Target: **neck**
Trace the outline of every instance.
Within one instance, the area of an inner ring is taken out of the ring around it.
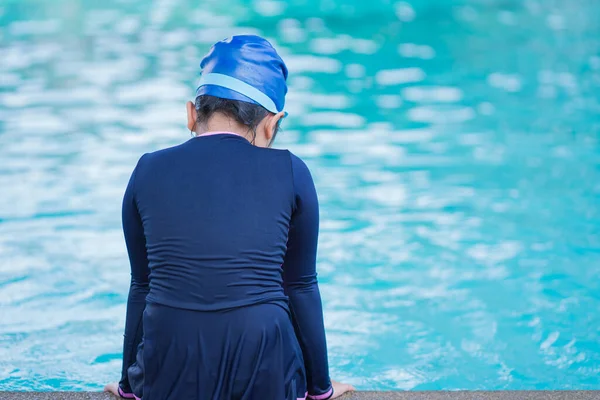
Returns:
[[[198,128],[195,132],[197,137],[198,136],[208,133],[217,132],[222,132],[233,133],[244,137],[250,141],[252,139],[249,131],[247,127],[238,123],[234,120],[226,116],[220,114],[216,114],[211,117],[207,123],[200,126]]]

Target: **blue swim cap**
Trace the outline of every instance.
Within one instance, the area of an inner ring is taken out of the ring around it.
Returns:
[[[286,81],[288,72],[286,65],[271,44],[263,38],[253,35],[239,35],[217,42],[206,55],[201,62],[202,76],[195,96],[209,95],[221,98],[242,101],[260,105],[272,113],[277,113],[283,110],[287,91]]]

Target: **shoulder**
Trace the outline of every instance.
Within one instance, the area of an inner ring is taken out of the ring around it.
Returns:
[[[316,188],[309,168],[305,162],[299,157],[290,152],[291,164],[293,179],[294,191],[296,194],[297,198],[304,200],[316,199]]]
[[[293,174],[296,181],[306,179],[312,180],[312,178],[310,170],[306,163],[299,157],[292,153],[288,152],[291,159],[291,165]]]
[[[151,152],[144,153],[138,160],[133,172],[132,175],[138,189],[148,183],[149,180],[154,180],[158,175],[162,175],[168,168],[171,165],[181,156],[181,149],[186,143],[179,145]]]
[[[296,177],[310,176],[310,172],[308,167],[304,161],[287,149],[277,149],[269,148],[253,147],[253,150],[257,152],[261,158],[263,157],[266,159],[277,162],[278,164],[282,164],[287,171],[292,173],[292,174],[296,180]]]
[[[159,160],[173,156],[178,154],[185,149],[189,145],[189,141],[185,142],[177,145],[162,149],[147,153],[141,157],[147,161],[145,162],[151,162],[154,160]]]
[[[186,146],[188,142],[184,142],[184,143],[166,148],[143,154],[138,161],[136,169],[145,169],[157,164],[157,163],[168,162],[174,157],[177,157]]]

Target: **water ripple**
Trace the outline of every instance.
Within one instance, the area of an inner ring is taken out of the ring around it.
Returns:
[[[141,0],[106,4],[101,8],[70,0],[30,8],[27,0],[0,5],[0,390],[99,390],[103,383],[118,379],[129,271],[120,225],[120,203],[129,174],[142,153],[187,141],[184,106],[197,85],[199,59],[211,44],[235,33],[260,34],[270,38],[289,66],[288,117],[275,144],[301,155],[311,168],[319,192],[321,215],[319,271],[333,378],[352,382],[361,389],[598,389],[598,324],[600,235],[598,126],[600,66],[597,47],[599,7],[592,2],[564,3],[465,0],[451,6],[444,1],[352,1],[335,8],[324,2],[260,0],[251,5],[235,0],[190,5],[181,0],[157,0],[148,9]]]

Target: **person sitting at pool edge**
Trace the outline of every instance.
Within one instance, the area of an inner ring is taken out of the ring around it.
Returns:
[[[330,380],[321,299],[317,281],[316,264],[319,212],[316,192],[310,172],[304,162],[287,150],[270,149],[284,115],[287,68],[271,44],[258,36],[245,35],[233,37],[215,44],[201,62],[202,76],[194,103],[187,102],[188,127],[195,137],[180,145],[142,156],[132,174],[124,196],[122,214],[124,234],[130,261],[132,278],[127,306],[121,381],[106,386],[105,390],[121,397],[148,400],[264,400],[331,399],[355,389],[351,386]]]

